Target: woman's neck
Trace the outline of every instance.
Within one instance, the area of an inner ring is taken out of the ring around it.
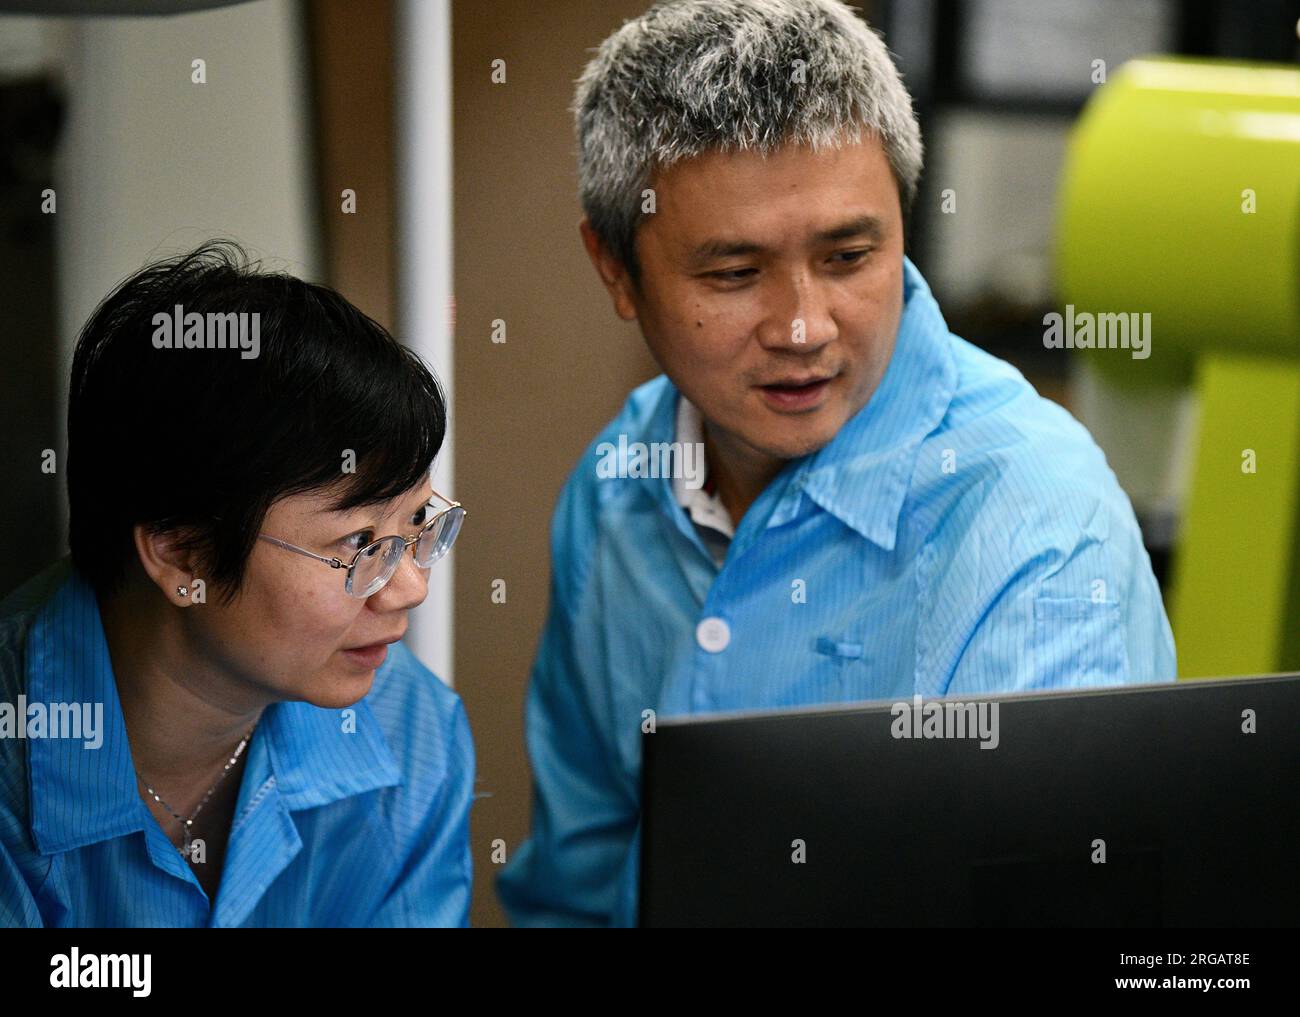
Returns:
[[[179,617],[181,611],[163,602],[155,589],[135,587],[121,592],[106,604],[101,602],[100,610],[135,769],[176,809],[185,813],[194,806],[221,773],[236,746],[258,719],[267,703],[252,691],[237,684],[189,649]]]

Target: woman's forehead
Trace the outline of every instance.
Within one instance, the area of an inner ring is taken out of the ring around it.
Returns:
[[[279,500],[268,512],[268,517],[274,512],[278,517],[303,519],[319,517],[323,520],[339,521],[362,516],[374,519],[382,519],[401,514],[419,506],[432,497],[431,479],[426,476],[420,483],[400,495],[381,502],[374,502],[341,509],[337,504],[347,496],[347,489],[341,486],[323,490],[297,493]]]

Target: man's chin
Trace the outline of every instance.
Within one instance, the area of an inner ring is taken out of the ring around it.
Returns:
[[[750,453],[776,460],[786,461],[802,458],[818,451],[833,441],[845,421],[842,411],[825,405],[813,412],[798,414],[776,414],[763,406],[755,407],[751,405],[745,408],[745,414],[738,424],[729,426],[709,425],[729,437],[725,446],[737,450],[748,449]]]
[[[777,459],[786,460],[799,459],[818,452],[832,441],[838,432],[838,428],[830,429],[823,427],[809,428],[805,434],[763,435],[750,443],[767,455]]]

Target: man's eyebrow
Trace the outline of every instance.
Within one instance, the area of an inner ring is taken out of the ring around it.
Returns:
[[[876,216],[867,214],[859,216],[817,233],[814,238],[820,242],[843,240],[863,236],[876,240],[882,239],[885,232],[883,220]]]
[[[692,269],[702,267],[712,262],[730,257],[737,257],[762,253],[766,250],[763,245],[749,241],[721,238],[711,238],[694,247],[687,256],[687,266]],[[877,241],[883,239],[885,228],[882,219],[873,215],[865,214],[842,222],[814,234],[814,241],[824,243],[861,237]]]
[[[687,257],[688,268],[697,268],[730,257],[744,256],[763,252],[763,246],[753,242],[712,238],[700,244],[690,251]]]

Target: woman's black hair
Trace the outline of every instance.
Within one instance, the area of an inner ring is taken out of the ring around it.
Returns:
[[[188,254],[154,263],[125,281],[101,303],[82,330],[74,354],[69,398],[67,472],[70,507],[69,541],[73,563],[103,599],[118,591],[136,554],[132,528],[142,522],[153,532],[172,532],[208,569],[201,578],[227,602],[239,591],[249,556],[269,508],[283,496],[320,491],[334,496],[329,508],[340,512],[389,502],[424,481],[446,434],[446,403],[438,382],[419,357],[335,291],[282,273],[265,272],[233,241],[214,240]],[[235,322],[229,315],[259,315],[260,340],[238,348],[185,348],[164,324],[161,314],[178,321],[193,313],[207,321]],[[348,449],[354,454],[354,473],[346,470]]]

